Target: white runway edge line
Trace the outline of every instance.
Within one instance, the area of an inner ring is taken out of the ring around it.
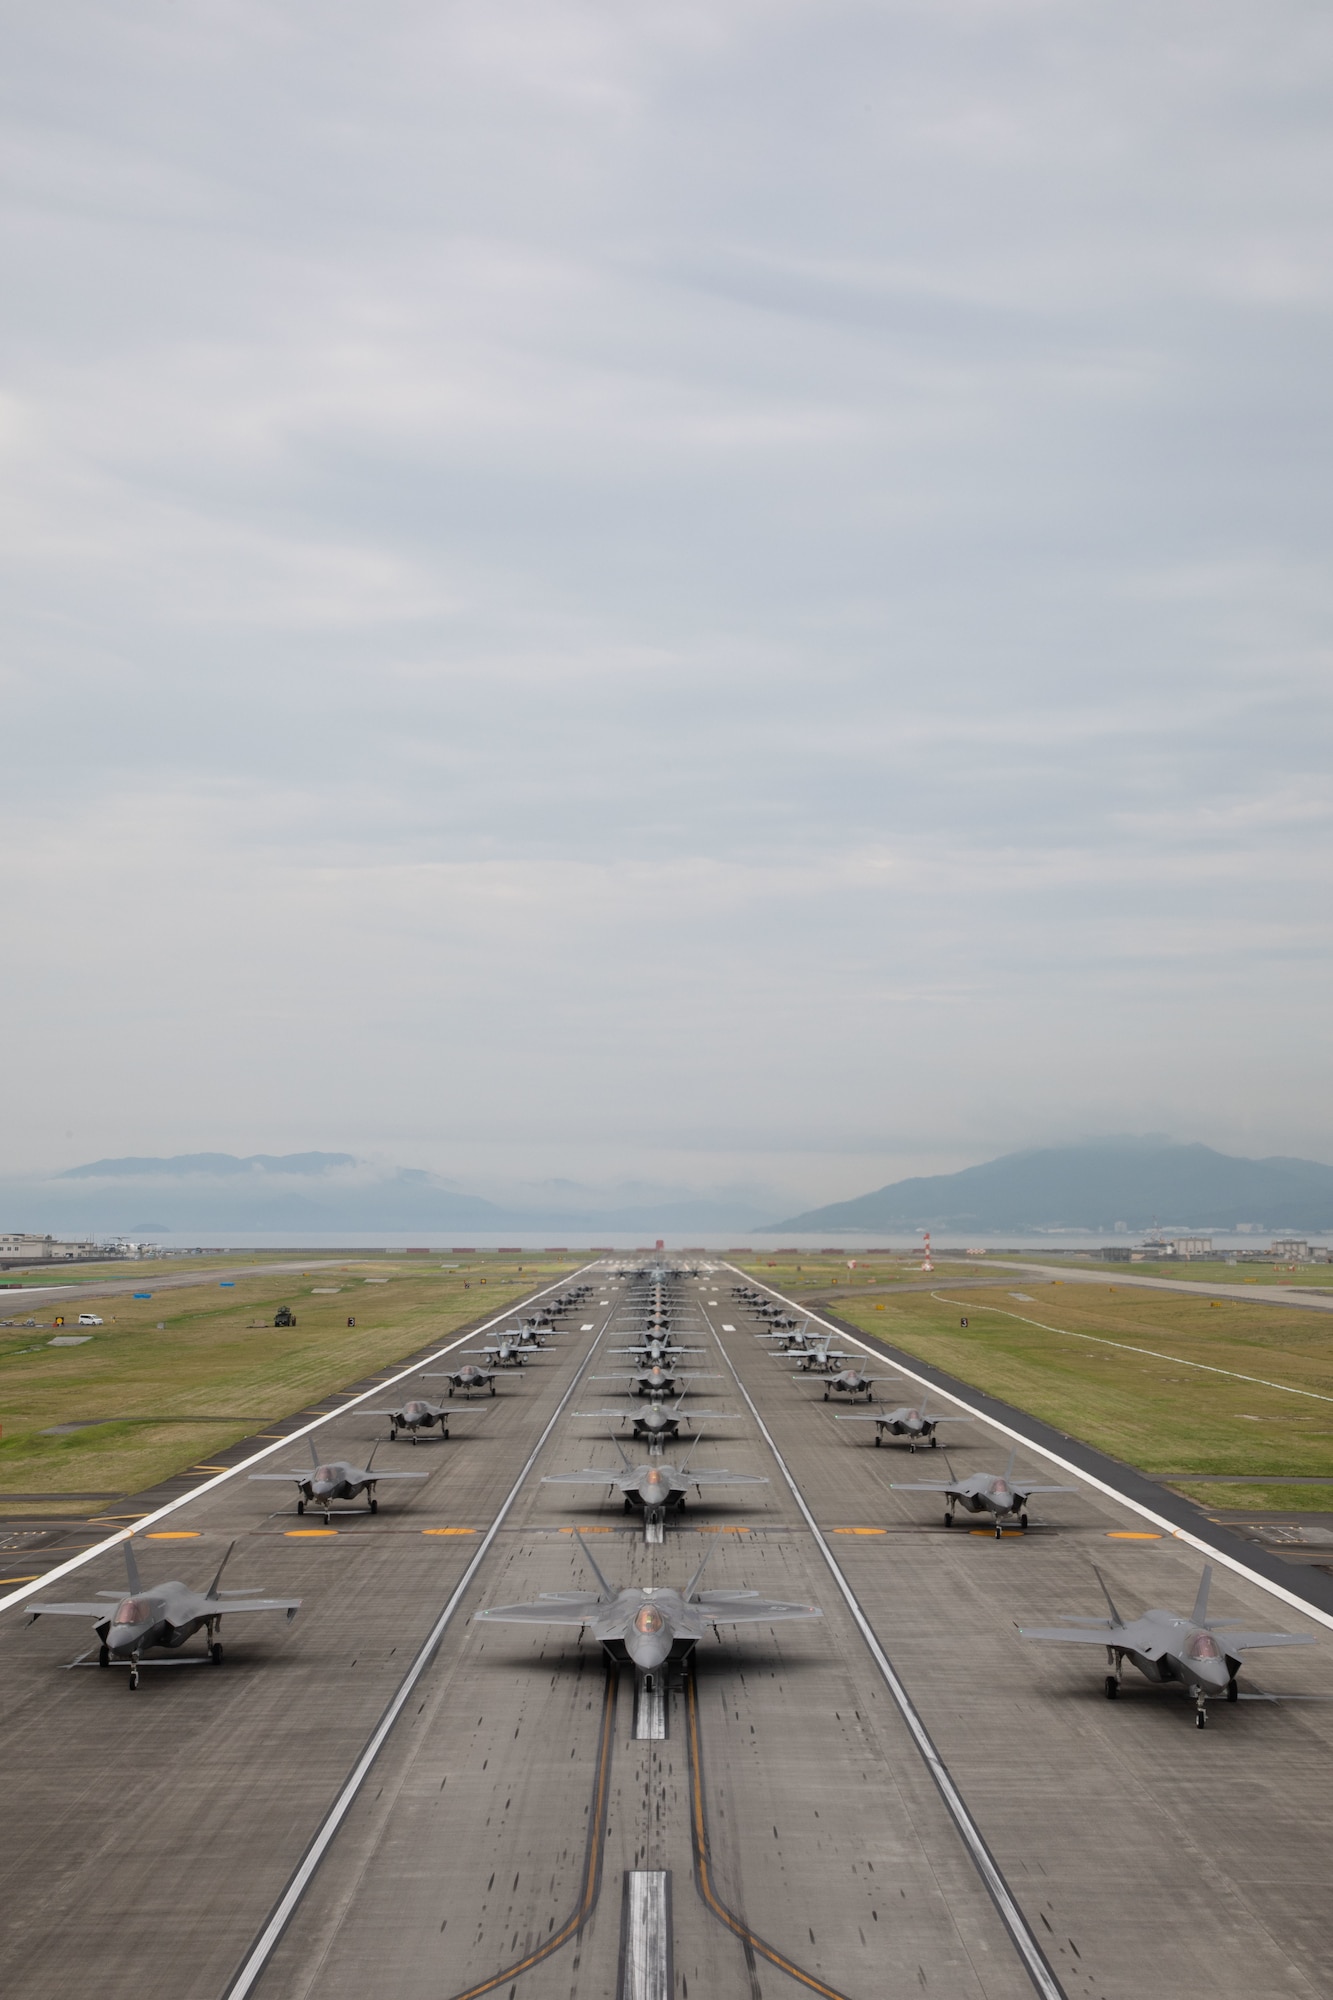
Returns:
[[[1225,1551],[1219,1549],[1046,1446],[988,1414],[953,1391],[944,1390],[897,1359],[886,1356],[883,1347],[875,1347],[789,1299],[774,1288],[733,1266],[742,1282],[751,1283],[840,1338],[849,1339],[865,1353],[879,1359],[890,1359],[895,1371],[928,1391],[946,1397],[1005,1437],[1040,1456],[1064,1472],[1106,1496],[1168,1536],[1196,1550],[1208,1560],[1237,1574],[1309,1619],[1333,1631],[1333,1616],[1259,1573]]]
[[[24,1601],[103,1554],[187,1506],[290,1445],[356,1408],[359,1404],[414,1376],[436,1359],[443,1358],[466,1341],[488,1331],[558,1287],[574,1281],[580,1275],[578,1269],[567,1278],[561,1278],[518,1301],[479,1327],[471,1328],[435,1352],[343,1403],[339,1409],[325,1414],[196,1487],[85,1550],[21,1588],[0,1598],[0,1612]]]
[[[906,1725],[1037,1992],[1046,2000],[1067,1999],[951,1776],[844,1575],[773,1438],[724,1347],[722,1354],[773,1456]]]
[[[579,1383],[606,1329],[604,1323],[560,1400],[457,1585],[413,1661],[265,1925],[226,1992],[223,2000],[243,2000],[253,1989],[402,1710],[425,1669],[542,1450]]]

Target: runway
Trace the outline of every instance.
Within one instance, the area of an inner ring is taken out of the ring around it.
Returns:
[[[1114,1705],[1080,1652],[1026,1644],[1014,1626],[1097,1608],[1094,1560],[1132,1604],[1190,1604],[1201,1559],[1173,1539],[1125,1540],[1143,1521],[1092,1486],[1042,1502],[1025,1537],[946,1531],[934,1496],[892,1490],[892,1481],[934,1477],[939,1452],[870,1448],[870,1426],[838,1424],[819,1387],[767,1352],[720,1265],[679,1285],[679,1335],[704,1341],[692,1403],[733,1413],[708,1425],[691,1461],[761,1475],[768,1485],[703,1492],[653,1545],[610,1492],[541,1485],[543,1474],[619,1464],[604,1423],[575,1414],[615,1401],[606,1349],[624,1328],[627,1285],[601,1263],[591,1305],[526,1366],[504,1377],[486,1421],[416,1447],[380,1445],[381,1460],[432,1472],[425,1483],[381,1488],[381,1512],[335,1514],[335,1534],[311,1533],[274,1489],[226,1478],[177,1508],[163,1530],[199,1538],[139,1544],[144,1576],[206,1579],[233,1537],[235,1582],[305,1600],[296,1623],[256,1616],[229,1628],[224,1665],[149,1669],[133,1696],[119,1673],[70,1664],[90,1643],[81,1622],[0,1617],[0,1756],[6,1779],[0,1981],[34,2000],[95,1984],[100,2000],[399,1996],[737,2000],[806,1991],[852,1999],[930,1995],[1274,2000],[1327,1994],[1333,1692],[1329,1634],[1244,1578],[1218,1573],[1222,1612],[1256,1626],[1320,1632],[1317,1645],[1267,1656],[1242,1683],[1251,1694],[1196,1732],[1184,1697],[1127,1680]],[[681,1585],[708,1549],[706,1582],[820,1605],[820,1621],[739,1628],[700,1644],[694,1670],[673,1672],[651,1731],[633,1683],[572,1629],[473,1624],[479,1607],[593,1586],[573,1525],[611,1581]],[[1009,1444],[979,1421],[949,1451],[960,1472],[1002,1465]],[[79,1596],[124,1586],[120,1553],[110,1549],[45,1595]],[[355,1455],[384,1425],[348,1409],[322,1427],[320,1451]]]

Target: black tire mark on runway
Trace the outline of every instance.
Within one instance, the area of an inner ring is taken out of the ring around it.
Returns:
[[[847,2000],[845,1996],[793,1962],[757,1934],[718,1895],[713,1882],[703,1778],[696,1681],[692,1661],[686,1665],[684,1678],[690,1772],[691,1824],[695,1879],[700,1896],[712,1914],[740,1940],[744,1948],[751,1992],[758,1999],[759,1988],[753,1958],[762,1957],[798,1983],[829,2000]]]
[[[619,1678],[617,1666],[607,1662],[599,1751],[591,1798],[582,1887],[577,1904],[565,1923],[529,1955],[451,1998],[454,2000],[473,2000],[520,1976],[550,1957],[581,1933],[597,1904],[600,1891],[609,1795],[609,1783],[615,1735],[615,1717]]]

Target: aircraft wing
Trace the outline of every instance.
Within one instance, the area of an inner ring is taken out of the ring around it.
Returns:
[[[813,1605],[766,1600],[752,1592],[704,1591],[688,1607],[710,1623],[778,1622],[793,1619],[810,1619],[822,1617],[822,1609]]]
[[[43,1615],[88,1616],[104,1620],[109,1618],[113,1607],[109,1600],[104,1599],[101,1603],[83,1602],[67,1602],[63,1603],[31,1601],[26,1608],[31,1619]]]
[[[1310,1644],[1315,1643],[1313,1635],[1228,1631],[1217,1635],[1226,1651],[1247,1651],[1257,1648]]]
[[[302,1599],[284,1600],[273,1598],[254,1597],[239,1599],[229,1597],[225,1599],[207,1599],[201,1596],[199,1600],[201,1605],[208,1604],[215,1613],[225,1610],[226,1614],[274,1611],[284,1611],[292,1618],[300,1607]]]
[[[700,1485],[736,1486],[752,1484],[771,1483],[766,1476],[749,1475],[726,1470],[708,1470],[682,1472],[681,1476],[691,1484]]]
[[[595,1610],[606,1601],[596,1593],[568,1593],[534,1602],[487,1608],[474,1613],[474,1620],[578,1626],[588,1623]]]
[[[1036,1493],[1060,1493],[1064,1494],[1077,1493],[1080,1489],[1062,1485],[1045,1485],[1029,1484],[1025,1482],[1013,1482],[1013,1491],[1018,1494],[1026,1496]]]
[[[388,1479],[407,1480],[423,1480],[429,1476],[423,1472],[397,1471],[383,1471],[376,1473],[369,1468],[363,1476],[367,1482],[372,1483]]]
[[[909,1490],[947,1493],[956,1491],[956,1482],[890,1482],[894,1490]]]
[[[591,1484],[612,1485],[625,1476],[625,1467],[601,1470],[590,1468],[578,1472],[544,1476],[540,1483]]]
[[[302,1484],[312,1476],[310,1471],[281,1473],[277,1472],[247,1475],[250,1481],[296,1481]]]
[[[1113,1628],[1104,1622],[1096,1629],[1079,1629],[1075,1627],[1028,1628],[1018,1627],[1019,1634],[1025,1638],[1043,1641],[1093,1644],[1103,1647],[1123,1644],[1123,1633],[1129,1628]]]

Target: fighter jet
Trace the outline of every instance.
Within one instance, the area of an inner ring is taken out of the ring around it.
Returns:
[[[220,1580],[236,1543],[231,1543],[207,1591],[201,1592],[175,1580],[144,1590],[130,1541],[123,1543],[130,1594],[97,1593],[102,1602],[47,1603],[36,1599],[29,1604],[30,1623],[44,1615],[92,1617],[99,1643],[99,1667],[128,1662],[130,1689],[138,1688],[140,1656],[147,1648],[179,1649],[193,1633],[203,1627],[211,1662],[221,1664],[224,1650],[219,1636],[221,1615],[284,1610],[290,1623],[302,1600],[266,1598],[248,1590],[220,1591]],[[115,1601],[113,1612],[106,1599]]]
[[[753,1335],[758,1340],[777,1343],[772,1351],[781,1354],[803,1353],[816,1349],[830,1337],[826,1335],[811,1335],[808,1330],[809,1322],[794,1331],[764,1332]]]
[[[832,1373],[837,1371],[838,1364],[856,1359],[852,1354],[831,1348],[831,1335],[827,1334],[799,1348],[780,1351],[776,1358],[782,1359],[793,1358],[800,1373]]]
[[[893,1379],[872,1377],[852,1366],[824,1376],[823,1400],[828,1401],[832,1392],[856,1397],[863,1395],[867,1402],[872,1401],[875,1381]],[[801,1376],[792,1376],[795,1381]]]
[[[479,1349],[464,1350],[465,1353],[489,1356],[497,1367],[523,1366],[529,1354],[537,1350],[538,1343],[528,1340],[517,1339],[511,1334],[507,1334]]]
[[[819,1618],[823,1613],[817,1606],[766,1600],[750,1590],[700,1590],[698,1586],[713,1549],[705,1555],[683,1590],[660,1586],[618,1588],[608,1582],[575,1529],[576,1539],[599,1585],[598,1591],[546,1593],[535,1602],[488,1608],[474,1614],[477,1620],[588,1627],[613,1661],[631,1660],[648,1685],[654,1685],[653,1676],[670,1659],[690,1655],[711,1625],[748,1623],[767,1624],[785,1620]]]
[[[691,1411],[681,1410],[682,1397],[669,1407],[663,1401],[651,1401],[645,1406],[620,1409],[603,1409],[596,1412],[574,1412],[576,1416],[588,1419],[616,1419],[623,1423],[627,1419],[632,1419],[632,1438],[659,1442],[677,1437],[682,1423],[697,1426],[701,1420],[726,1420],[734,1417],[734,1412],[707,1409]]]
[[[376,1446],[372,1446],[369,1461],[365,1468],[356,1467],[345,1461],[320,1462],[313,1437],[308,1437],[312,1467],[311,1472],[273,1472],[248,1475],[252,1482],[294,1481],[298,1487],[297,1513],[304,1514],[307,1504],[324,1514],[325,1524],[329,1524],[331,1503],[335,1500],[354,1500],[363,1490],[367,1494],[370,1513],[378,1512],[378,1502],[374,1489],[380,1479],[423,1480],[428,1474],[397,1471],[374,1473],[372,1467]]]
[[[495,1396],[495,1371],[465,1364],[455,1371],[423,1371],[423,1379],[445,1379],[451,1384],[447,1393],[450,1399],[456,1392],[468,1395],[489,1388],[491,1395]]]
[[[680,1347],[665,1337],[660,1337],[648,1334],[639,1342],[629,1347],[607,1349],[608,1353],[614,1355],[632,1355],[638,1357],[645,1365],[658,1366],[668,1364],[688,1354],[706,1352],[703,1347]]]
[[[863,1413],[839,1415],[837,1421],[873,1422],[876,1426],[874,1445],[880,1446],[885,1435],[908,1438],[910,1452],[915,1453],[918,1442],[927,1440],[932,1448],[939,1446],[936,1431],[939,1423],[973,1422],[971,1417],[942,1413],[937,1415],[929,1413],[924,1401],[920,1407],[905,1406],[875,1414]]]
[[[591,1468],[580,1472],[545,1476],[541,1483],[608,1486],[620,1489],[626,1513],[642,1508],[646,1526],[660,1524],[667,1513],[683,1509],[689,1490],[703,1485],[736,1486],[771,1483],[764,1477],[708,1468],[691,1473],[688,1462],[699,1440],[697,1436],[679,1469],[657,1457],[637,1465],[626,1455],[617,1438],[612,1438],[621,1460],[621,1470],[605,1471]]]
[[[661,1397],[685,1393],[678,1385],[709,1379],[718,1379],[716,1374],[683,1373],[671,1365],[651,1365],[631,1375],[598,1376],[589,1379],[601,1381],[614,1381],[631,1384],[636,1395],[643,1397]]]
[[[415,1446],[419,1432],[429,1430],[438,1423],[442,1440],[449,1437],[451,1413],[442,1406],[438,1406],[425,1398],[412,1398],[393,1409],[363,1410],[361,1414],[388,1417],[390,1422],[390,1442],[396,1442],[400,1432],[407,1432]]]
[[[1118,1696],[1123,1658],[1128,1657],[1143,1676],[1154,1684],[1181,1683],[1194,1698],[1196,1727],[1207,1723],[1207,1699],[1223,1696],[1232,1703],[1238,1699],[1237,1675],[1244,1663],[1242,1653],[1253,1649],[1314,1643],[1311,1635],[1237,1630],[1242,1621],[1209,1619],[1207,1613],[1213,1567],[1205,1564],[1192,1613],[1186,1618],[1165,1609],[1152,1609],[1127,1622],[1120,1616],[1100,1569],[1092,1565],[1111,1615],[1108,1620],[1063,1613],[1069,1623],[1052,1628],[1018,1628],[1021,1636],[1040,1641],[1105,1646],[1108,1670],[1103,1687],[1108,1700]]]
[[[955,1508],[961,1506],[971,1513],[988,1512],[993,1519],[996,1539],[1002,1538],[1002,1519],[1016,1514],[1020,1528],[1028,1527],[1027,1503],[1033,1493],[1074,1493],[1077,1488],[1032,1483],[1024,1477],[1014,1481],[1012,1475],[1016,1448],[1011,1453],[1004,1475],[977,1473],[942,1483],[913,1483],[893,1482],[895,1489],[935,1492],[946,1494],[944,1523],[947,1528],[953,1525]]]

